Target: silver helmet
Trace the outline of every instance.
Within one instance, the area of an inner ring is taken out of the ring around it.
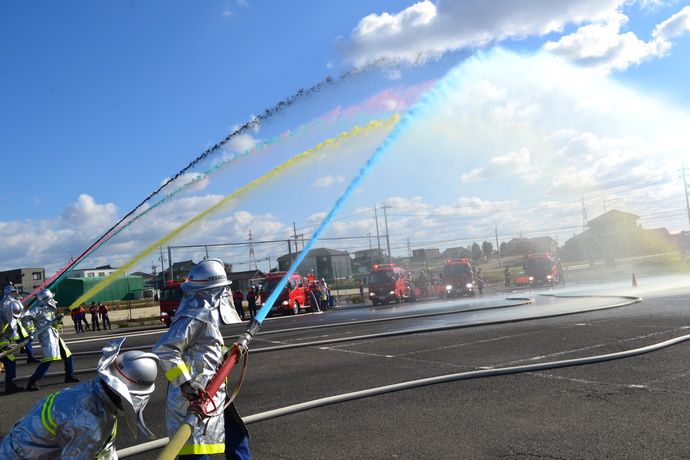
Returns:
[[[187,280],[182,284],[181,289],[189,291],[196,291],[210,289],[230,285],[231,281],[227,279],[227,276],[223,262],[219,259],[205,259],[191,269]]]
[[[38,304],[45,304],[54,298],[54,294],[48,289],[41,289],[36,295],[36,299]]]
[[[13,292],[18,292],[14,285],[11,282],[9,285],[4,288],[4,294],[7,295],[8,295]]]
[[[103,349],[103,356],[99,362],[97,369],[99,375],[109,388],[119,396],[127,423],[131,430],[141,438],[153,436],[146,426],[143,419],[143,410],[155,388],[159,359],[156,354],[135,350],[119,353],[124,338],[109,341]]]
[[[150,394],[154,391],[159,359],[157,355],[137,350],[132,350],[120,354],[111,365],[111,373],[117,377],[127,388],[130,394],[141,395],[146,394]]]

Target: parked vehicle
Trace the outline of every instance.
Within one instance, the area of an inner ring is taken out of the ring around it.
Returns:
[[[460,297],[464,295],[475,296],[477,291],[477,285],[474,276],[473,271],[468,259],[460,259],[458,260],[446,260],[444,265],[443,278],[443,282],[445,285],[445,294],[447,298],[454,297]]]
[[[559,282],[559,275],[555,258],[551,257],[549,253],[541,253],[537,254],[529,254],[525,269],[525,273],[527,274],[530,285],[543,285],[548,284],[552,286]]]
[[[526,286],[530,284],[529,278],[525,272],[519,272],[514,278],[514,282],[515,286]]]
[[[399,303],[405,300],[414,300],[415,296],[415,292],[412,288],[412,283],[408,275],[408,272],[400,267],[396,267],[394,263],[386,265],[374,265],[369,275],[368,287],[369,289],[369,298],[374,306],[381,304],[387,304],[391,302]]]
[[[183,296],[183,292],[181,288],[183,281],[169,281],[161,290],[159,305],[160,305],[160,314],[159,319],[169,328],[173,319],[173,318]]]
[[[296,315],[304,308],[311,306],[311,294],[309,290],[309,280],[300,276],[299,274],[292,274],[279,294],[270,310],[269,315],[277,313],[287,313]],[[275,290],[278,285],[287,272],[272,272],[267,274],[266,278],[262,284],[260,294],[261,303],[264,304]]]

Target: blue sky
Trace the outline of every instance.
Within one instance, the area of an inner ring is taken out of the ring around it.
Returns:
[[[690,7],[686,1],[436,1],[261,2],[249,1],[171,2],[133,0],[126,2],[3,2],[0,6],[0,143],[6,167],[0,191],[0,270],[22,267],[45,267],[50,275],[86,249],[166,181],[234,131],[304,88],[303,96],[222,144],[174,185],[179,185],[246,151],[243,158],[189,187],[137,220],[83,262],[83,266],[124,265],[192,219],[198,223],[158,246],[246,242],[250,230],[255,241],[283,239],[295,231],[309,238],[338,197],[389,135],[395,137],[324,236],[361,237],[376,233],[373,206],[385,206],[395,255],[403,255],[409,248],[465,246],[491,239],[496,228],[503,242],[517,236],[551,235],[561,243],[582,229],[582,202],[590,219],[613,207],[640,216],[643,227],[689,230],[680,170],[687,148]],[[277,166],[343,132],[396,115],[409,122],[403,131],[384,125],[350,137],[270,179],[261,179]],[[247,247],[213,253],[247,270]],[[285,246],[256,246],[256,255],[264,264],[287,251]],[[244,186],[249,189],[208,218],[197,216]],[[156,250],[132,267],[149,271],[159,255]],[[172,191],[169,187],[132,214],[137,216]],[[203,253],[181,250],[173,258],[199,260]],[[368,239],[345,244],[351,249],[368,248]],[[337,247],[340,243],[323,241],[316,246]],[[315,86],[331,75],[335,83]],[[282,134],[280,142],[261,144]]]

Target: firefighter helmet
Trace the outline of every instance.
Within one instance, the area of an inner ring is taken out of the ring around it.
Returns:
[[[157,355],[137,350],[133,350],[119,354],[110,367],[110,373],[124,383],[131,395],[143,395],[152,393],[156,387],[154,385],[157,374],[157,368],[159,360]]]
[[[37,302],[40,304],[44,304],[48,302],[54,298],[54,294],[48,289],[43,289],[37,293],[36,298]]]
[[[181,289],[189,291],[196,291],[209,289],[230,285],[231,281],[227,279],[227,276],[223,262],[219,259],[205,259],[191,269],[189,275],[188,280],[183,283]]]
[[[98,364],[97,371],[104,384],[118,396],[128,427],[137,435],[137,439],[147,437],[152,437],[152,433],[147,429],[142,416],[142,412],[155,388],[155,382],[159,360],[156,354],[135,350],[120,353],[120,349],[125,337],[109,341],[103,348],[103,355]]]

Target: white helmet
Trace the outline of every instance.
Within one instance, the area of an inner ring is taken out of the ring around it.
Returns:
[[[108,387],[120,397],[127,424],[134,433],[144,436],[152,437],[152,433],[146,428],[143,418],[143,410],[155,388],[159,359],[156,354],[135,350],[119,353],[124,338],[109,341],[103,349],[103,356],[99,362],[97,369],[99,375]]]
[[[111,365],[110,370],[127,388],[130,394],[140,395],[153,393],[155,387],[155,381],[157,374],[157,368],[159,360],[157,355],[137,350],[132,350],[120,354]]]
[[[219,259],[205,259],[191,269],[189,275],[188,280],[183,283],[181,289],[189,291],[197,291],[226,286],[232,283],[227,278],[223,262]]]
[[[44,304],[48,302],[54,298],[54,294],[48,289],[41,289],[36,295],[36,299],[38,304]]]

